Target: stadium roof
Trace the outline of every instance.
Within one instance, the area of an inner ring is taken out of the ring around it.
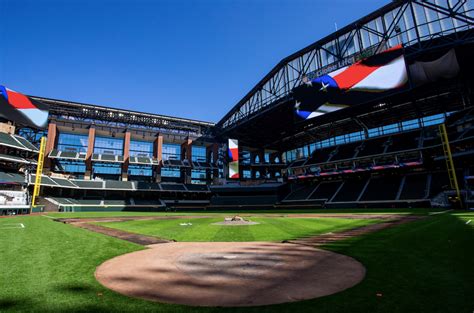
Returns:
[[[67,101],[34,96],[29,96],[34,99],[40,101],[49,105],[50,109],[50,115],[59,118],[74,118],[100,122],[103,121],[119,123],[140,125],[165,129],[188,131],[202,134],[207,133],[214,127],[214,123],[189,119],[135,111],[108,107],[104,106]]]
[[[377,53],[388,47],[392,47],[401,44],[406,48],[406,53],[410,56],[420,55],[437,49],[455,46],[467,42],[473,42],[474,19],[472,17],[474,5],[472,0],[451,2],[408,0],[391,1],[391,3],[285,58],[280,62],[239,102],[218,122],[217,129],[222,138],[236,138],[249,145],[254,144],[263,145],[269,148],[285,148],[299,144],[292,136],[300,135],[302,131],[309,132],[307,127],[302,129],[293,123],[294,110],[289,104],[292,100],[291,93],[293,89],[301,84],[304,77],[337,69],[360,59]],[[328,125],[328,131],[337,131],[333,125],[344,124],[344,120],[355,116],[347,113],[360,114],[357,108],[349,111],[329,114],[314,119],[318,124],[311,132],[315,139],[325,135],[321,125]],[[291,138],[288,144],[282,145],[277,143],[277,136]],[[411,118],[415,115],[405,114],[396,118]],[[348,127],[351,123],[355,125],[355,120],[345,126],[348,132],[355,127]],[[423,115],[431,110],[424,112],[414,108],[418,115]],[[357,130],[361,130],[360,124]]]

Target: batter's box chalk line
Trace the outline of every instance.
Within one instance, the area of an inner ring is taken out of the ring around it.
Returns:
[[[16,223],[12,224],[5,224],[1,226],[0,225],[0,230],[9,229],[24,229],[25,227],[26,226],[22,223]]]

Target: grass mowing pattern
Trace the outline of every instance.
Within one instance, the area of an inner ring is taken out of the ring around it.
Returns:
[[[96,282],[93,274],[96,266],[114,256],[141,249],[137,245],[53,221],[44,217],[32,216],[0,219],[0,286],[0,312],[98,312],[223,312],[352,312],[427,312],[431,313],[444,312],[471,312],[474,308],[474,250],[472,246],[474,235],[474,213],[439,214],[422,220],[328,245],[328,249],[354,257],[363,263],[368,270],[366,279],[360,284],[342,293],[318,299],[294,303],[255,308],[224,309],[220,308],[194,308],[148,302],[119,295],[106,289]],[[23,223],[26,228],[5,228],[14,223]],[[379,298],[376,293],[383,293]]]
[[[336,232],[372,224],[379,221],[374,220],[327,218],[287,218],[283,217],[267,218],[254,217],[249,220],[260,223],[256,225],[224,226],[211,224],[224,221],[222,217],[215,218],[182,219],[160,220],[140,220],[116,222],[107,222],[97,223],[99,225],[145,235],[149,235],[167,239],[173,239],[177,241],[202,242],[258,241],[279,241],[298,238],[305,236],[321,234],[329,232]],[[182,226],[181,223],[190,223],[193,225],[187,226]]]
[[[125,211],[115,212],[48,212],[47,216],[58,218],[85,218],[108,217],[122,217],[145,216],[165,216],[188,215],[224,215],[228,216],[234,214],[244,215],[269,214],[296,214],[300,213],[315,214],[330,214],[337,213],[360,214],[365,214],[369,213],[374,214],[391,214],[395,213],[400,214],[409,214],[424,215],[430,212],[435,212],[443,210],[434,208],[429,209],[419,208],[406,208],[392,209],[388,208],[358,209],[327,209],[316,208],[312,209],[296,209],[252,210],[241,210],[237,211],[233,210],[220,210],[206,211],[202,210],[198,211],[182,211],[176,212],[172,211],[152,212],[129,212]]]

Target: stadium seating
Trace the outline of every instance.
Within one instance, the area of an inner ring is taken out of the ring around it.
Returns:
[[[64,178],[54,177],[50,177],[51,180],[59,186],[67,188],[78,188],[78,186],[70,181],[70,180]]]
[[[367,181],[367,179],[354,178],[345,180],[341,188],[337,193],[331,202],[354,202],[358,200],[365,185]]]
[[[401,178],[397,176],[385,176],[383,177],[375,177],[370,179],[368,184],[365,190],[360,199],[362,201],[381,201],[396,200],[397,194],[399,190]]]
[[[129,158],[129,162],[130,164],[149,165],[158,165],[158,160],[148,157],[143,157],[132,156]]]
[[[320,149],[316,149],[311,155],[311,156],[306,164],[317,164],[327,162],[331,154],[334,150],[334,147],[329,147],[331,148]]]
[[[22,174],[18,173],[0,172],[0,183],[5,184],[24,184],[25,182],[25,176]]]
[[[431,174],[430,180],[430,184],[429,197],[432,198],[436,196],[442,192],[448,190],[450,185],[449,180],[449,178],[447,172],[436,172]]]
[[[421,131],[412,131],[414,132],[409,132],[404,134],[398,135],[394,135],[390,137],[389,144],[387,148],[387,153],[407,150],[415,149],[419,148],[420,132]]]
[[[361,145],[360,141],[355,143],[351,143],[343,145],[338,146],[337,150],[330,160],[335,161],[349,159],[353,158],[356,152],[357,152],[356,148]]]
[[[403,186],[399,199],[401,200],[418,199],[423,199],[427,197],[427,178],[428,178],[427,174],[414,174],[405,176],[405,180]]]
[[[24,191],[2,190],[0,190],[0,209],[1,207],[8,208],[18,206],[27,207],[28,205],[28,194]]]
[[[165,207],[165,203],[159,199],[155,200],[135,199],[80,199],[61,197],[45,197],[49,204],[57,207],[61,211],[65,211],[76,212],[96,210],[101,211],[117,211],[130,210],[139,208],[146,209],[159,209]]]
[[[324,181],[326,182],[321,182],[310,196],[309,198],[312,199],[324,200],[329,201],[334,195],[340,186],[342,182],[340,181]]]
[[[284,199],[284,201],[289,200],[306,200],[317,186],[312,184],[308,185],[306,185],[298,186],[299,185],[294,186],[294,190]]]
[[[99,181],[77,180],[72,180],[72,182],[80,188],[87,189],[103,189],[104,187],[104,181]]]
[[[126,181],[120,181],[106,180],[105,183],[105,189],[125,190],[133,190],[133,186],[132,182]]]
[[[167,191],[186,191],[186,189],[184,185],[182,184],[163,184],[162,182],[161,186],[162,190]]]
[[[159,183],[155,183],[141,182],[141,181],[135,183],[137,191],[138,190],[161,190],[161,188]]]
[[[384,153],[385,149],[385,143],[387,142],[387,138],[386,137],[382,137],[382,138],[371,139],[364,142],[359,151],[357,157],[371,156],[380,154]]]
[[[186,189],[190,191],[207,191],[208,193],[209,189],[208,186],[204,184],[186,184]]]
[[[86,155],[87,154],[78,152],[70,151],[61,151],[54,149],[48,154],[49,158],[53,159],[57,159],[76,160],[84,160],[86,159]]]
[[[32,152],[38,152],[38,149],[21,136],[8,134],[6,133],[0,132],[0,146],[10,147],[15,149],[24,150]]]
[[[35,160],[31,160],[13,155],[9,154],[8,155],[4,154],[0,154],[0,161],[4,161],[16,163],[25,164],[36,164],[36,162]]]

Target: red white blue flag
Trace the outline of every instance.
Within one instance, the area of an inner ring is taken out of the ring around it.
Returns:
[[[0,116],[17,124],[37,128],[45,128],[47,124],[49,111],[48,106],[38,101],[32,99],[20,93],[0,85]]]
[[[229,161],[228,165],[229,173],[229,178],[234,179],[238,179],[239,177],[239,153],[238,140],[234,139],[229,139],[228,142],[228,151]]]
[[[304,83],[293,90],[293,95],[295,99],[295,111],[298,116],[306,120],[350,106],[370,101],[379,98],[387,93],[405,86],[408,81],[406,66],[402,46],[397,46],[381,53],[359,61],[353,65],[347,66],[327,74],[315,78],[311,80],[307,79]]]

